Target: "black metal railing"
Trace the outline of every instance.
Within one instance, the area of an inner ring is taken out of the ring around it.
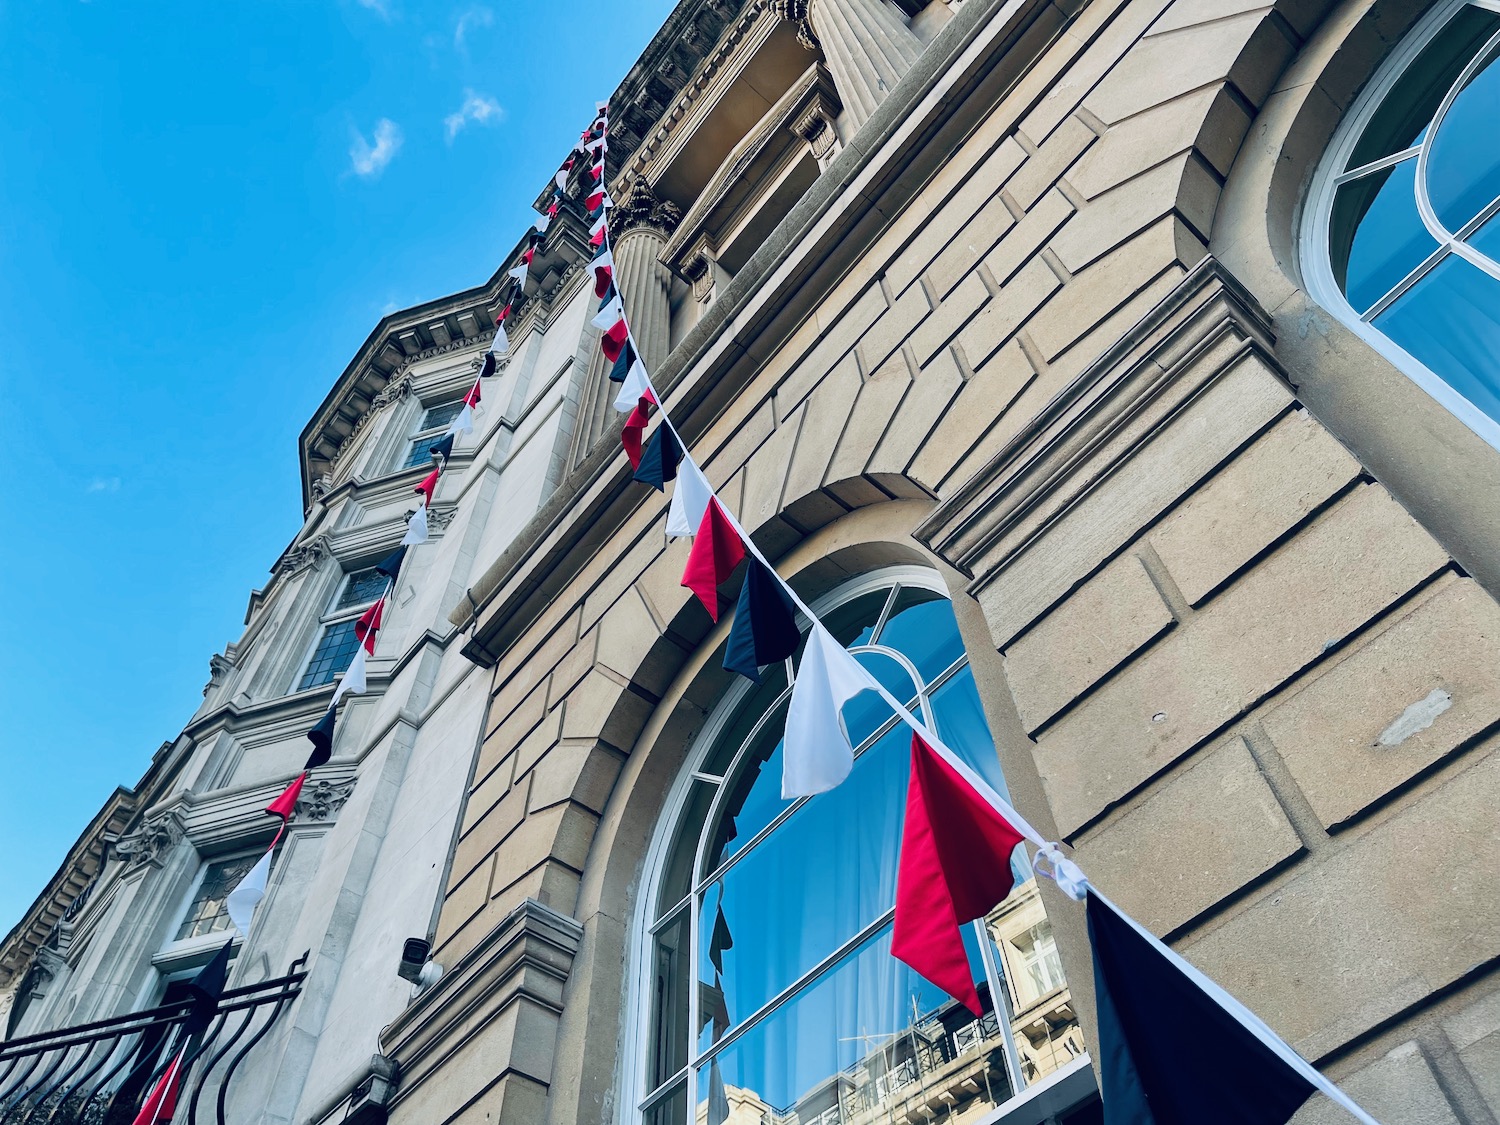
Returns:
[[[0,1042],[0,1125],[131,1125],[142,1102],[182,1047],[187,1046],[192,1062],[179,1093],[173,1125],[226,1124],[225,1112],[230,1080],[250,1052],[265,1038],[301,990],[305,975],[305,953],[279,978],[225,992],[202,1040],[186,1044],[182,1027],[194,1003],[187,999],[138,1013]]]

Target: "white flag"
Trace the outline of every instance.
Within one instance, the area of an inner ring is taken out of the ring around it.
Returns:
[[[607,217],[601,214],[600,218],[594,222],[590,229],[590,236],[597,236],[605,227],[607,223]]]
[[[604,306],[593,319],[591,323],[595,327],[605,331],[614,326],[624,316],[623,305],[618,294]]]
[[[425,543],[428,539],[428,526],[426,505],[421,505],[410,518],[408,525],[408,530],[402,540],[400,545],[413,545]]]
[[[782,798],[789,799],[817,794],[834,788],[844,780],[852,768],[853,750],[839,716],[844,703],[871,687],[870,677],[854,658],[821,624],[814,622],[796,678],[787,719],[783,757]]]
[[[585,150],[590,152],[601,151],[607,151],[606,144],[606,137],[602,135],[589,141],[585,145]]]
[[[497,331],[489,351],[499,356],[509,352],[509,344],[508,337],[502,324],[497,329]]]
[[[248,936],[255,909],[266,893],[273,852],[269,849],[255,865],[227,896],[225,903],[227,911],[233,923],[242,935]]]
[[[471,406],[465,403],[459,413],[450,425],[447,433],[468,435],[473,433],[473,410]]]
[[[640,399],[646,396],[651,389],[645,367],[637,357],[630,367],[613,404],[616,410],[623,413],[630,413],[638,404]]]
[[[709,501],[713,495],[711,487],[691,457],[685,455],[679,467],[667,518],[666,533],[669,539],[695,535],[702,523]]]
[[[353,660],[341,677],[332,699],[332,705],[335,707],[345,693],[362,694],[367,690],[366,650],[362,644],[356,650]]]
[[[506,272],[511,277],[525,284],[524,283],[528,275],[528,266],[524,263]]]
[[[546,233],[550,226],[551,218],[550,214],[543,214],[535,220],[534,226],[538,233]]]
[[[571,169],[567,168],[562,168],[555,173],[554,180],[556,187],[559,192],[566,192],[567,182]]]

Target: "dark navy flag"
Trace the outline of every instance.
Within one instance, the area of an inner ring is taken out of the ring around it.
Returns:
[[[788,658],[796,651],[801,637],[795,618],[795,604],[775,574],[756,558],[752,557],[745,575],[722,665],[726,670],[738,673],[757,683],[761,680],[760,668]]]
[[[1313,1085],[1161,953],[1124,918],[1091,892],[1087,900],[1087,920],[1094,960],[1101,1085],[1105,1125],[1284,1125],[1313,1092]]]
[[[407,546],[403,545],[377,565],[377,572],[382,574],[394,581],[398,576],[408,550]]]
[[[639,464],[634,474],[634,480],[648,484],[660,491],[665,491],[665,483],[674,479],[683,456],[683,450],[670,426],[663,422],[655,430],[642,452]]]
[[[429,455],[444,462],[452,457],[456,435],[450,432],[441,439],[429,447]]]
[[[637,357],[634,348],[628,338],[617,359],[612,366],[608,377],[612,382],[623,383],[626,379],[629,372]]]
[[[336,706],[335,702],[312,729],[308,731],[307,737],[315,747],[307,762],[305,768],[309,770],[322,766],[330,760],[335,730]]]
[[[189,1015],[183,1026],[184,1035],[190,1036],[203,1033],[215,1015],[226,984],[233,944],[231,938],[189,983],[186,988],[193,1003]]]

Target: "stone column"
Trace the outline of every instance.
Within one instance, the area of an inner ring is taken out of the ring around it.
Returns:
[[[774,0],[776,9],[785,18],[799,23],[799,39],[808,48],[821,46],[849,121],[849,135],[855,133],[919,56],[923,46],[900,12],[887,0]]]
[[[668,238],[680,220],[680,211],[675,205],[657,199],[646,181],[638,178],[625,202],[614,210],[611,217],[611,236],[617,284],[623,298],[633,334],[648,370],[653,370],[664,362],[670,349],[670,312],[669,295],[671,275],[659,259]]]

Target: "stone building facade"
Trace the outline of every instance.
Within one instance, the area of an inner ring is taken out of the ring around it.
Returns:
[[[644,358],[692,455],[779,572],[859,648],[902,665],[939,724],[968,732],[1031,823],[1065,843],[1099,887],[1243,1000],[1385,1122],[1478,1125],[1500,1120],[1500,742],[1500,458],[1482,370],[1466,385],[1450,362],[1466,337],[1490,340],[1481,309],[1437,351],[1412,330],[1412,303],[1484,258],[1485,207],[1453,220],[1436,186],[1414,210],[1435,243],[1407,260],[1361,241],[1387,213],[1345,188],[1430,177],[1495,44],[1486,5],[1391,0],[682,0],[613,96],[609,171],[617,274]],[[777,842],[877,821],[891,786],[784,807],[762,796],[786,679],[737,687],[719,665],[727,633],[679,583],[689,544],[664,537],[665,498],[631,480],[589,321],[584,220],[566,215],[531,286],[495,416],[443,496],[456,511],[392,647],[388,685],[343,735],[327,781],[358,782],[334,819],[308,822],[248,947],[275,962],[312,945],[317,979],[266,1074],[262,1106],[236,1095],[245,1120],[779,1125],[862,1121],[1083,1122],[1100,1120],[1090,1061],[1092,986],[1082,912],[1042,880],[973,939],[988,1013],[972,1023],[881,967],[882,902],[849,907],[850,929],[826,947],[796,940],[816,876]],[[359,559],[398,530],[408,477],[371,471],[417,431],[416,405],[377,405],[410,369],[417,389],[473,356],[462,311],[482,322],[495,285],[389,319],[350,365],[302,442],[310,521],[287,558]],[[178,808],[177,849],[222,847],[193,817],[241,825],[292,768],[290,746],[319,706],[249,660],[258,628],[319,603],[316,559],[282,566],[196,720],[130,800],[135,833]],[[396,945],[425,926],[444,976],[413,998],[392,978]],[[359,1094],[364,1054],[390,1078],[378,1099]],[[25,931],[32,950],[65,894],[58,890]],[[817,1016],[817,989],[850,983],[849,999]],[[1333,1123],[1342,1112],[1314,1100],[1297,1120]],[[888,731],[875,724],[863,760],[877,768]],[[128,886],[134,852],[101,875]],[[766,950],[764,981],[738,968]],[[358,910],[309,911],[345,894]],[[266,751],[239,750],[251,721]],[[70,970],[98,980],[108,956]]]

